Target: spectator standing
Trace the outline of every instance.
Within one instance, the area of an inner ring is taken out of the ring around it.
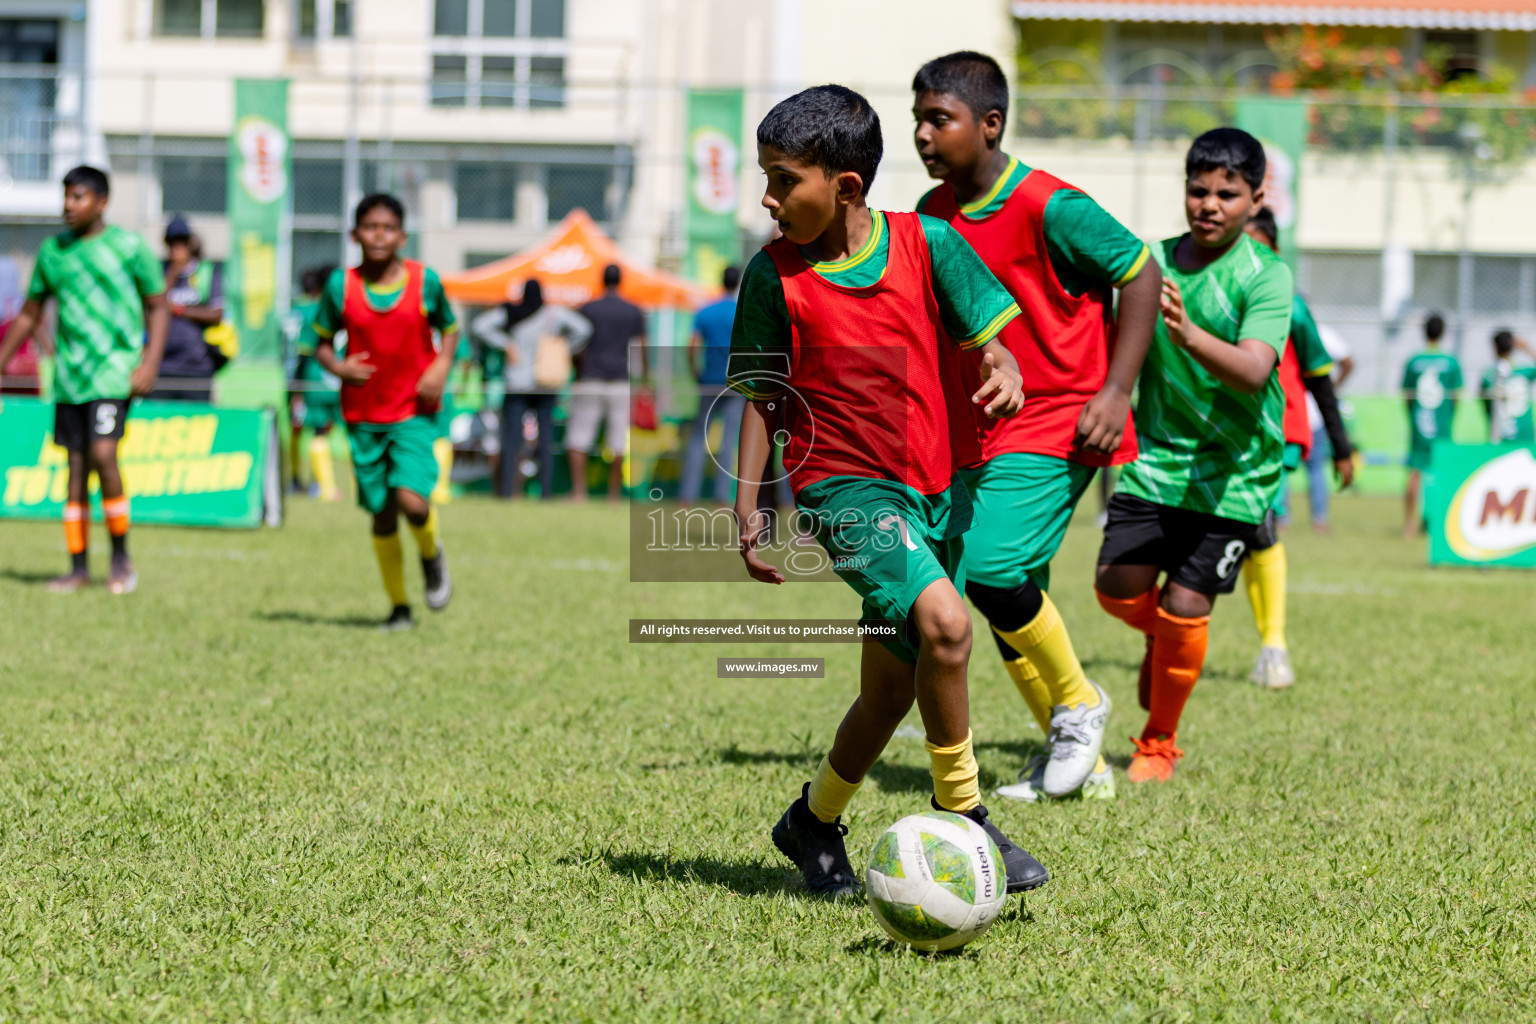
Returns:
[[[204,329],[221,323],[223,316],[222,269],[202,259],[201,245],[185,219],[178,215],[173,217],[165,232],[168,257],[163,263],[166,289],[172,315],[158,385],[150,398],[206,403],[211,401],[212,377],[223,366],[222,354],[204,340]]]
[[[603,272],[604,295],[577,310],[592,325],[591,337],[580,359],[569,406],[566,439],[572,485],[572,501],[586,501],[587,458],[597,438],[599,427],[604,425],[607,446],[614,456],[609,479],[608,500],[615,503],[621,498],[630,414],[629,359],[631,344],[639,348],[642,383],[649,380],[646,328],[642,310],[618,295],[622,274],[620,266],[608,265]]]
[[[715,422],[723,422],[723,431],[719,450],[714,453],[714,502],[728,508],[733,506],[732,483],[735,453],[745,398],[727,386],[731,337],[736,311],[740,269],[732,266],[723,271],[722,282],[725,292],[723,297],[698,311],[688,351],[690,364],[699,385],[699,412],[694,421],[685,450],[680,495],[683,504],[690,505],[698,502],[701,492],[708,435]]]
[[[515,497],[525,412],[533,411],[537,421],[537,458],[541,495],[546,501],[554,495],[554,463],[553,414],[562,382],[540,378],[541,349],[563,345],[570,356],[582,351],[593,333],[593,326],[585,317],[565,307],[543,302],[541,283],[532,278],[525,284],[521,302],[484,312],[473,322],[473,329],[488,344],[505,352],[505,390],[500,419],[501,457],[498,496],[509,499]]]

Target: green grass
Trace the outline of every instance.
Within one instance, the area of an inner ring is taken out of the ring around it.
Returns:
[[[1300,684],[1288,694],[1261,693],[1244,681],[1257,641],[1241,595],[1218,606],[1206,677],[1192,699],[1180,741],[1189,754],[1172,785],[1123,791],[1114,804],[1024,807],[991,800],[995,818],[1054,871],[1048,887],[1015,902],[986,937],[954,956],[922,957],[886,942],[865,906],[807,899],[766,832],[816,762],[852,694],[858,652],[851,644],[773,648],[626,644],[628,617],[852,617],[857,602],[842,585],[628,584],[621,512],[460,501],[442,513],[459,591],[453,607],[409,635],[382,636],[367,627],[384,611],[362,513],[297,501],[285,529],[251,534],[144,528],[133,537],[144,584],[133,598],[48,596],[39,583],[65,563],[58,526],[5,524],[0,574],[0,1020],[893,1021],[1531,1020],[1536,1007],[1530,576],[1426,570],[1420,548],[1395,539],[1395,504],[1341,501],[1334,538],[1291,531],[1291,638]],[[1133,685],[1140,640],[1097,609],[1088,585],[1098,532],[1080,520],[1056,566],[1056,596],[1087,666],[1120,706],[1110,751],[1121,768],[1140,722]],[[979,629],[971,692],[985,786],[1011,780],[1041,738]],[[922,741],[898,737],[853,805],[849,842],[857,866],[887,823],[927,804],[928,782]],[[714,657],[735,653],[826,655],[826,680],[718,681]]]

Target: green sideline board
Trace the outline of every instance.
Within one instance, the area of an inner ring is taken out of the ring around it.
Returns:
[[[282,514],[276,419],[273,409],[227,409],[192,403],[138,402],[132,406],[118,455],[135,522],[233,528],[280,525]],[[0,403],[0,483],[0,518],[62,519],[68,475],[67,453],[53,443],[54,406],[36,399],[5,397]]]
[[[1425,512],[1430,536],[1429,561],[1433,564],[1536,569],[1536,451],[1528,447],[1448,444],[1436,446],[1425,492]]]

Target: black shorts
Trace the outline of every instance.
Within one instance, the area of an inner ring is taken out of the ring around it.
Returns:
[[[1168,574],[1168,579],[1203,594],[1227,594],[1233,592],[1240,569],[1258,534],[1259,525],[1160,504],[1118,493],[1110,499],[1098,565],[1156,565]]]
[[[72,452],[85,451],[94,440],[122,438],[128,414],[129,403],[128,399],[102,399],[78,404],[56,403],[54,431],[54,443]]]

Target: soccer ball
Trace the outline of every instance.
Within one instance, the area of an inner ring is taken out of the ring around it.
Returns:
[[[869,904],[881,926],[893,938],[925,952],[959,947],[982,935],[994,922],[1006,899],[1006,876],[998,848],[982,827],[963,815],[947,812],[929,812],[905,817],[886,830],[875,843],[866,872],[866,891]]]

